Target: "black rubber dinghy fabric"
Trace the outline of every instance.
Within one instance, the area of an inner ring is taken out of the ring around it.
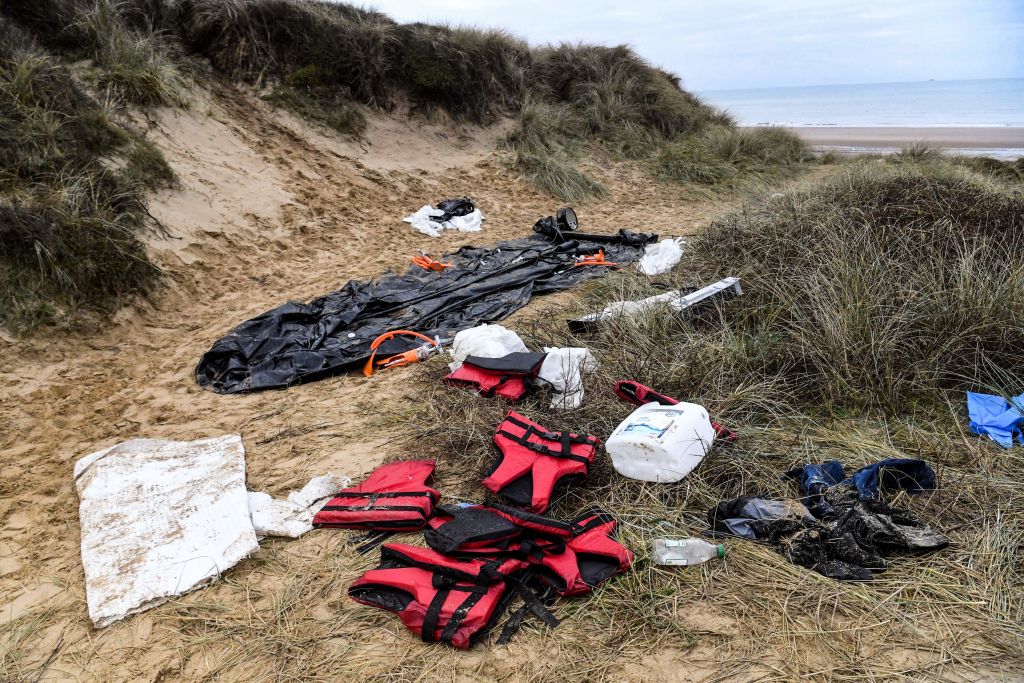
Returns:
[[[307,303],[290,302],[245,322],[214,343],[198,364],[195,374],[200,385],[219,393],[235,393],[285,387],[301,382],[314,380],[356,367],[369,358],[372,340],[389,331],[401,329],[417,331],[430,337],[450,338],[459,330],[503,319],[522,307],[534,296],[560,291],[607,273],[607,266],[573,266],[577,256],[604,250],[607,260],[623,265],[639,259],[645,246],[658,236],[622,231],[614,236],[601,236],[601,242],[578,238],[556,243],[539,235],[501,243],[492,248],[464,247],[443,259],[454,266],[435,273],[412,265],[404,275],[386,275],[371,281],[349,281],[342,289]],[[405,335],[383,343],[377,350],[378,357],[401,353],[424,343]]]

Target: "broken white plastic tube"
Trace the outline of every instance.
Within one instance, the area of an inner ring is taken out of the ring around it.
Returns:
[[[675,311],[682,311],[710,298],[731,290],[737,295],[743,295],[739,277],[728,277],[694,292],[685,294],[680,291],[669,292],[640,300],[615,302],[605,307],[601,312],[590,314],[569,322],[570,328],[576,331],[584,331],[593,327],[600,321],[624,315],[634,315],[658,306],[665,306]]]

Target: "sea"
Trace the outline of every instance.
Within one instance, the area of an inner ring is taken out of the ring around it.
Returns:
[[[1024,78],[998,79],[808,86],[703,91],[698,93],[706,102],[728,111],[740,125],[751,126],[769,125],[831,127],[1024,127]],[[1020,149],[986,151],[1000,157],[1019,156]]]

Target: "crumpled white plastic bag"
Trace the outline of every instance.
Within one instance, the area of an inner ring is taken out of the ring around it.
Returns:
[[[314,516],[328,499],[340,490],[351,486],[350,478],[329,473],[312,479],[300,490],[293,491],[284,499],[275,499],[263,492],[248,492],[248,502],[249,510],[255,532],[259,537],[278,536],[297,538],[312,529],[312,521]]]
[[[462,232],[474,232],[482,230],[483,213],[478,209],[464,216],[453,216],[448,221],[440,222],[434,219],[444,214],[444,211],[425,204],[422,208],[402,220],[409,223],[414,229],[431,237],[439,237],[443,229],[452,229]]]
[[[583,375],[597,369],[597,361],[589,349],[580,347],[543,347],[547,355],[542,365],[538,377],[552,386],[553,392],[550,407],[561,409],[576,409],[583,403],[584,391],[582,380]]]
[[[650,276],[663,274],[669,272],[682,258],[685,242],[684,238],[666,238],[655,244],[647,245],[643,255],[638,263],[638,269],[642,274]]]
[[[488,358],[499,358],[514,352],[528,352],[527,347],[516,333],[500,325],[494,324],[483,324],[478,326],[458,332],[453,340],[451,351],[453,362],[449,364],[450,371],[455,371],[461,366],[466,357],[473,356]]]

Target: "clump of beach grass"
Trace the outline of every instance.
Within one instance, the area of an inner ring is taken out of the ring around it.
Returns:
[[[5,21],[0,21],[3,47],[0,51],[0,185],[0,300],[0,319],[15,331],[25,331],[66,318],[76,309],[110,310],[127,296],[147,292],[154,282],[158,271],[148,260],[137,234],[147,220],[146,191],[174,182],[173,173],[158,151],[141,137],[113,123],[109,112],[82,90],[64,66],[36,48],[28,37]]]

